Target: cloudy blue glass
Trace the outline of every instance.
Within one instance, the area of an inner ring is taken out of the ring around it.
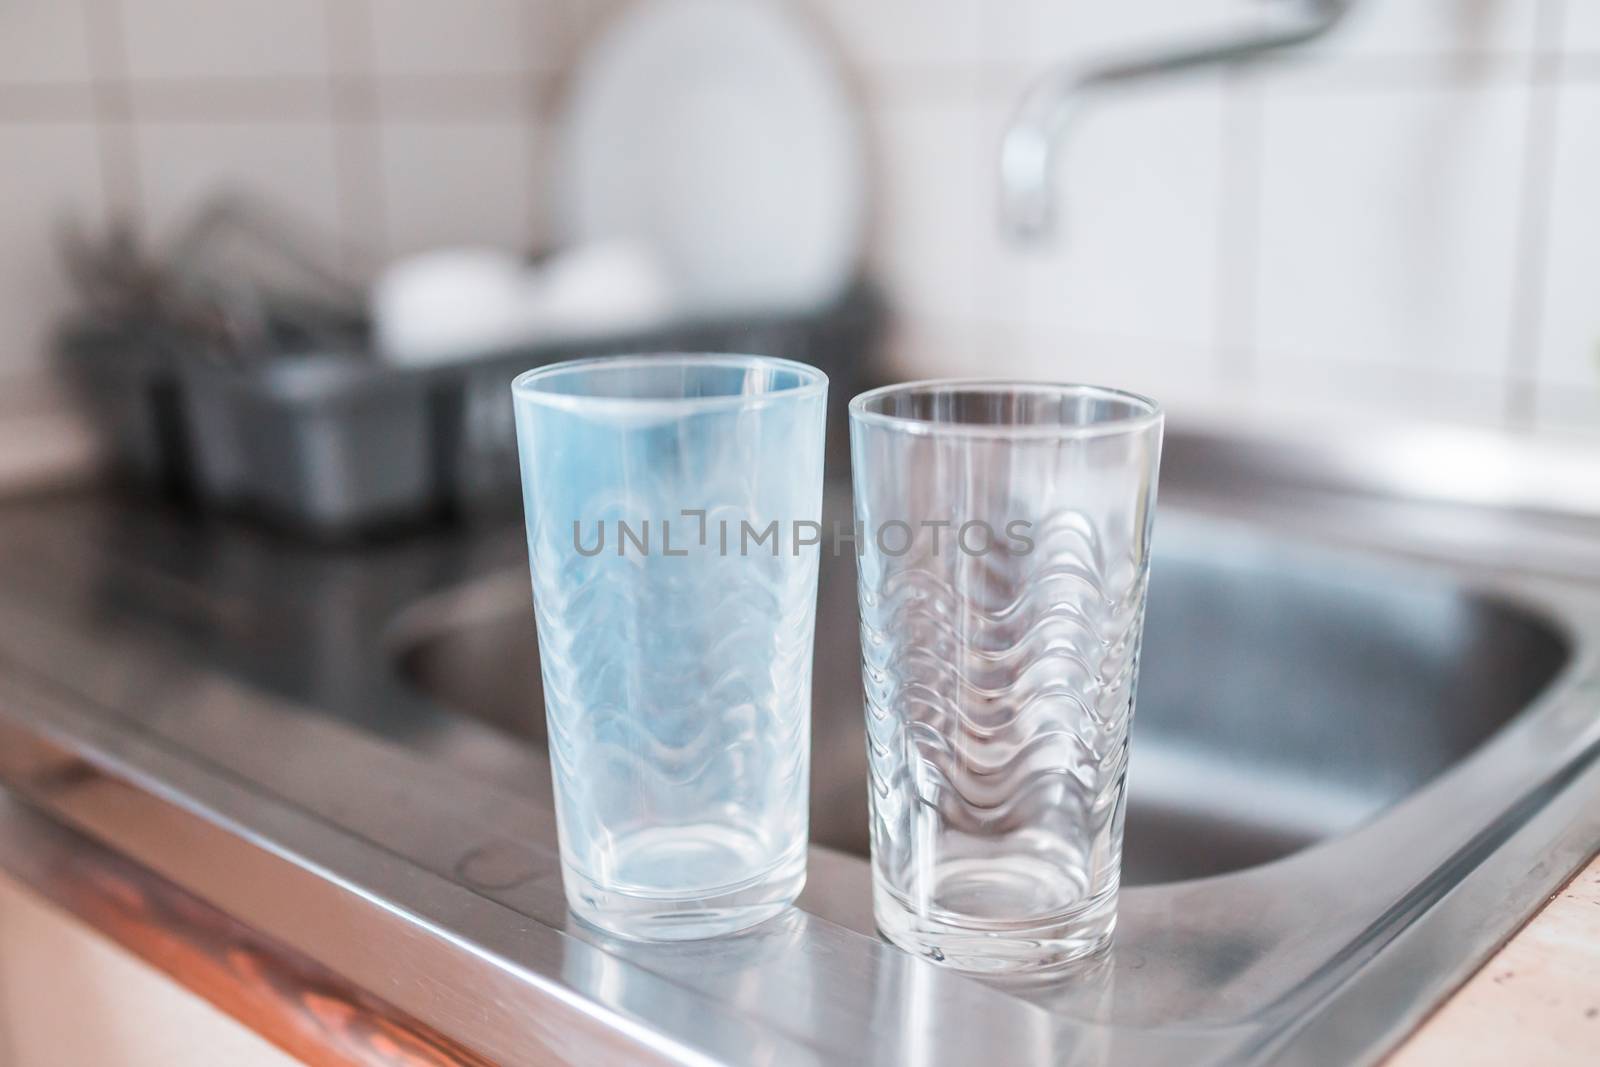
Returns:
[[[526,520],[565,887],[570,908],[580,919],[622,936],[660,940],[715,936],[762,922],[791,904],[805,882],[810,686],[821,507],[826,376],[807,365],[762,357],[664,354],[574,361],[526,372],[513,385]]]

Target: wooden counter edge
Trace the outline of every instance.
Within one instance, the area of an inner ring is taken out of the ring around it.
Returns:
[[[169,977],[310,1067],[493,1067],[490,1061],[346,980],[306,956],[272,940],[155,873],[58,824],[56,833],[73,838],[71,846],[27,856],[28,862],[0,864],[13,880]]]
[[[1552,897],[1540,911],[1449,998],[1385,1061],[1385,1067],[1504,1067],[1508,1064],[1585,1067],[1600,1061],[1600,859],[1598,855]]]
[[[287,947],[277,944],[158,875],[84,838],[43,869],[13,873],[40,895],[312,1067],[444,1067],[491,1067],[487,1060]],[[1386,1059],[1384,1067],[1463,1067],[1517,1063],[1588,1066],[1600,1055],[1600,856],[1596,856],[1482,967]]]

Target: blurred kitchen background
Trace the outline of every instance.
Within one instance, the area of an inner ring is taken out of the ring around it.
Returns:
[[[842,402],[868,385],[921,376],[1003,376],[1096,382],[1151,393],[1171,410],[1134,765],[1126,882],[1148,894],[1122,929],[1139,963],[1108,984],[1134,1020],[1176,1012],[1155,1050],[1208,1033],[1317,1057],[1335,1029],[1377,1046],[1417,1020],[1593,848],[1592,771],[1600,448],[1600,0],[1356,0],[1326,36],[1252,61],[1124,86],[1074,111],[1052,175],[1055,234],[1026,245],[1001,228],[1000,139],[1028,88],[1050,71],[1306,26],[1344,0],[0,0],[0,497],[0,670],[0,891],[0,1065],[247,1063],[216,1028],[11,887],[19,869],[42,891],[279,1043],[323,1062],[395,1033],[358,991],[449,1027],[444,1037],[538,1057],[555,1029],[517,972],[561,981],[641,1032],[797,1036],[862,1058],[937,1014],[945,994],[830,933],[740,972],[677,973],[544,938],[561,921],[541,676],[530,600],[508,382],[520,369],[581,354],[684,348],[779,354],[818,362],[832,377],[827,520],[846,518]],[[853,556],[823,554],[817,614],[811,821],[820,916],[869,932],[865,884],[867,770]],[[1581,917],[1525,933],[1432,1025],[1446,1047],[1518,1064],[1593,1049],[1595,939]],[[32,808],[111,847],[113,867],[33,849],[15,819]],[[876,1005],[835,1034],[800,1032],[858,989]],[[716,1013],[684,1025],[664,975]],[[603,1028],[559,1054],[633,1047]],[[139,493],[93,485],[112,470]],[[158,939],[199,923],[198,942]]]
[[[838,75],[797,106],[830,152],[842,142],[825,118],[838,92],[858,161],[825,159],[826,195],[797,209],[850,247],[830,275],[796,283],[820,305],[881,309],[881,329],[849,331],[863,381],[925,375],[1008,375],[1096,381],[1150,391],[1179,414],[1316,408],[1560,434],[1600,432],[1600,5],[1586,0],[1363,0],[1328,38],[1261,63],[1149,83],[1100,101],[1076,123],[1056,169],[1059,233],[1042,249],[1013,244],[997,225],[997,143],[1026,85],[1054,64],[1260,27],[1300,6],[1292,0],[744,0],[773,7]],[[54,350],[63,321],[78,320],[117,250],[160,259],[222,202],[315,263],[297,282],[335,274],[358,292],[400,259],[445,246],[548,254],[571,236],[575,96],[621,23],[650,4],[600,0],[0,0],[0,485],[16,486],[94,470],[103,451],[83,412],[84,383],[64,384]],[[608,248],[575,285],[580,319],[619,276],[646,320],[677,265],[642,262],[633,246]],[[694,175],[722,153],[737,172],[742,142],[684,144],[697,161],[664,185],[658,208],[680,223],[718,208],[693,202]],[[806,311],[708,303],[690,312],[761,320]],[[753,132],[769,153],[796,119],[778,108]],[[781,220],[795,191],[782,184],[755,194]],[[704,36],[706,54],[745,46],[734,32]],[[752,132],[751,116],[729,109],[729,130]],[[857,273],[869,280],[857,305],[848,303]],[[638,43],[611,41],[612,61]],[[86,395],[117,387],[93,376]]]

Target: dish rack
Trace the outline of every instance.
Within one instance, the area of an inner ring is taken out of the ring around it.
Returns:
[[[860,281],[829,306],[811,312],[692,321],[640,333],[528,344],[427,367],[390,366],[372,355],[362,334],[341,342],[258,352],[247,359],[219,357],[198,340],[157,329],[113,326],[89,316],[65,324],[57,346],[61,360],[107,440],[119,471],[144,489],[211,509],[239,512],[317,539],[346,539],[417,523],[513,513],[521,500],[510,382],[525,369],[576,357],[659,351],[714,351],[779,356],[816,365],[830,377],[830,426],[838,433],[848,399],[867,382],[883,318],[882,305],[871,285]]]

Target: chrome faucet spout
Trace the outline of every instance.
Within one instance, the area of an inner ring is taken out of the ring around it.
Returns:
[[[1116,57],[1058,67],[1039,78],[1025,94],[1004,135],[1000,155],[1000,188],[1003,229],[1019,240],[1036,241],[1052,234],[1056,212],[1051,182],[1058,151],[1081,104],[1100,91],[1144,80],[1243,61],[1312,41],[1336,27],[1356,0],[1299,0],[1305,15],[1294,22],[1253,34],[1183,45],[1167,50]]]

